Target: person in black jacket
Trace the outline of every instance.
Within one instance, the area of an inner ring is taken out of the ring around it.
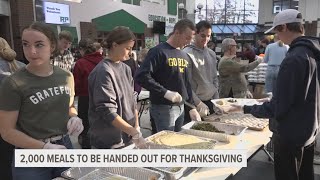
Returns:
[[[180,50],[192,41],[195,29],[194,25],[190,20],[184,19],[176,23],[172,34],[166,42],[160,44],[149,50],[144,62],[141,65],[136,74],[135,79],[141,86],[150,91],[150,102],[151,100],[150,114],[153,118],[156,126],[157,132],[164,130],[180,131],[184,120],[184,103],[187,102],[194,105],[191,86],[189,80],[188,68],[190,61],[189,56],[184,52]],[[192,120],[200,120],[202,119],[195,108],[188,111]]]
[[[314,142],[319,130],[320,108],[320,103],[319,74],[318,69],[320,65],[320,39],[315,37],[310,37],[304,36],[304,29],[302,23],[302,16],[299,11],[292,9],[287,9],[277,14],[274,19],[273,26],[270,30],[274,29],[278,36],[285,44],[289,44],[290,48],[280,67],[275,89],[273,89],[273,96],[271,100],[260,105],[239,107],[241,106],[233,106],[230,111],[243,109],[244,113],[249,113],[257,117],[266,118],[270,118],[270,129],[273,133],[275,169],[275,175],[277,180],[282,180],[286,179],[295,180],[314,180],[313,164],[314,148]]]
[[[129,56],[129,59],[122,62],[124,63],[130,67],[132,76],[134,78],[136,72],[138,68],[138,64],[134,58],[134,56],[132,52]],[[141,86],[134,81],[134,91],[137,92],[137,97],[138,99],[138,95],[140,94],[142,88],[141,87]]]

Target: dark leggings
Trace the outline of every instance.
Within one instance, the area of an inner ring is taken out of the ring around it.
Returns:
[[[79,137],[82,139],[81,144],[82,148],[85,149],[91,149],[90,139],[88,135],[88,131],[90,127],[88,117],[89,101],[89,97],[87,96],[79,96],[78,99],[78,115],[82,120],[82,124],[83,122],[84,129],[80,135]]]

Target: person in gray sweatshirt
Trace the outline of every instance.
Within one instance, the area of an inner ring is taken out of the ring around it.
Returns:
[[[126,27],[120,26],[113,29],[108,35],[107,40],[108,57],[100,62],[93,70],[88,77],[89,87],[89,107],[88,116],[90,124],[89,132],[91,145],[95,148],[100,149],[118,149],[130,144],[132,142],[139,148],[146,148],[146,142],[141,134],[138,119],[138,113],[136,109],[136,94],[134,91],[134,84],[131,72],[130,67],[121,62],[128,59],[134,45],[135,39],[135,35]]]
[[[216,108],[210,99],[215,99],[219,98],[218,87],[217,65],[217,60],[216,55],[214,51],[207,47],[207,44],[211,38],[212,28],[210,23],[206,21],[201,21],[196,24],[196,33],[194,43],[185,47],[183,50],[190,56],[192,60],[190,68],[191,77],[191,84],[193,92],[193,98],[198,110],[199,114],[203,116],[214,113]],[[185,119],[185,123],[190,122],[190,118],[186,117]]]

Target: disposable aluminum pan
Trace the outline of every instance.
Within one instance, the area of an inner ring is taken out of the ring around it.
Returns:
[[[96,173],[98,168],[100,172],[105,173],[109,173],[121,176],[131,180],[131,179],[138,180],[161,180],[165,177],[162,173],[152,170],[144,168],[130,167],[104,167],[102,168],[81,167],[77,168],[71,168],[67,170],[62,173],[62,177],[73,180],[84,180],[83,178],[96,170]],[[107,178],[108,177],[104,178],[107,179]]]
[[[170,147],[162,145],[157,144],[150,142],[148,142],[146,143],[147,149],[172,149]],[[135,149],[139,149],[136,147],[132,148]]]
[[[158,171],[159,171],[163,173],[164,173],[165,177],[166,180],[168,179],[169,180],[173,180],[178,179],[183,176],[183,175],[186,171],[189,168],[185,167],[181,168],[183,167],[153,167],[155,168],[150,168]]]
[[[186,139],[192,136],[200,139],[204,141],[203,143],[191,144],[183,145],[179,146],[161,145],[162,146],[166,146],[173,149],[213,149],[216,143],[217,143],[215,140],[202,137],[194,135],[192,135],[176,132],[164,130],[164,131],[159,132],[147,138],[146,139],[151,143],[158,144],[154,142],[157,139],[162,136],[173,134],[177,134],[185,136]]]
[[[217,140],[222,142],[226,142],[229,143],[233,141],[239,141],[247,128],[247,127],[230,124],[223,123],[217,122],[199,122],[193,121],[183,126],[182,129],[181,133],[184,133],[198,136]],[[200,124],[204,124],[202,123],[208,123],[214,126],[217,130],[222,131],[225,133],[212,132],[199,130],[191,129],[194,125]]]
[[[191,173],[199,169],[198,167],[166,167],[153,167],[150,169],[153,169],[162,173],[165,175],[165,180],[176,180],[180,178],[185,174],[187,173]]]
[[[126,177],[118,175],[113,174],[105,171],[101,169],[97,169],[84,176],[78,179],[81,180],[115,180],[113,179],[120,180],[133,180],[133,179]]]

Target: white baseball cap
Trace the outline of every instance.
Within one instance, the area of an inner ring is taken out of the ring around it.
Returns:
[[[300,22],[302,23],[303,21],[300,15],[298,18],[298,14],[300,14],[300,12],[294,9],[287,9],[278,13],[275,17],[273,22],[273,26],[265,32],[265,34],[268,33],[273,30],[276,26],[289,23]]]

